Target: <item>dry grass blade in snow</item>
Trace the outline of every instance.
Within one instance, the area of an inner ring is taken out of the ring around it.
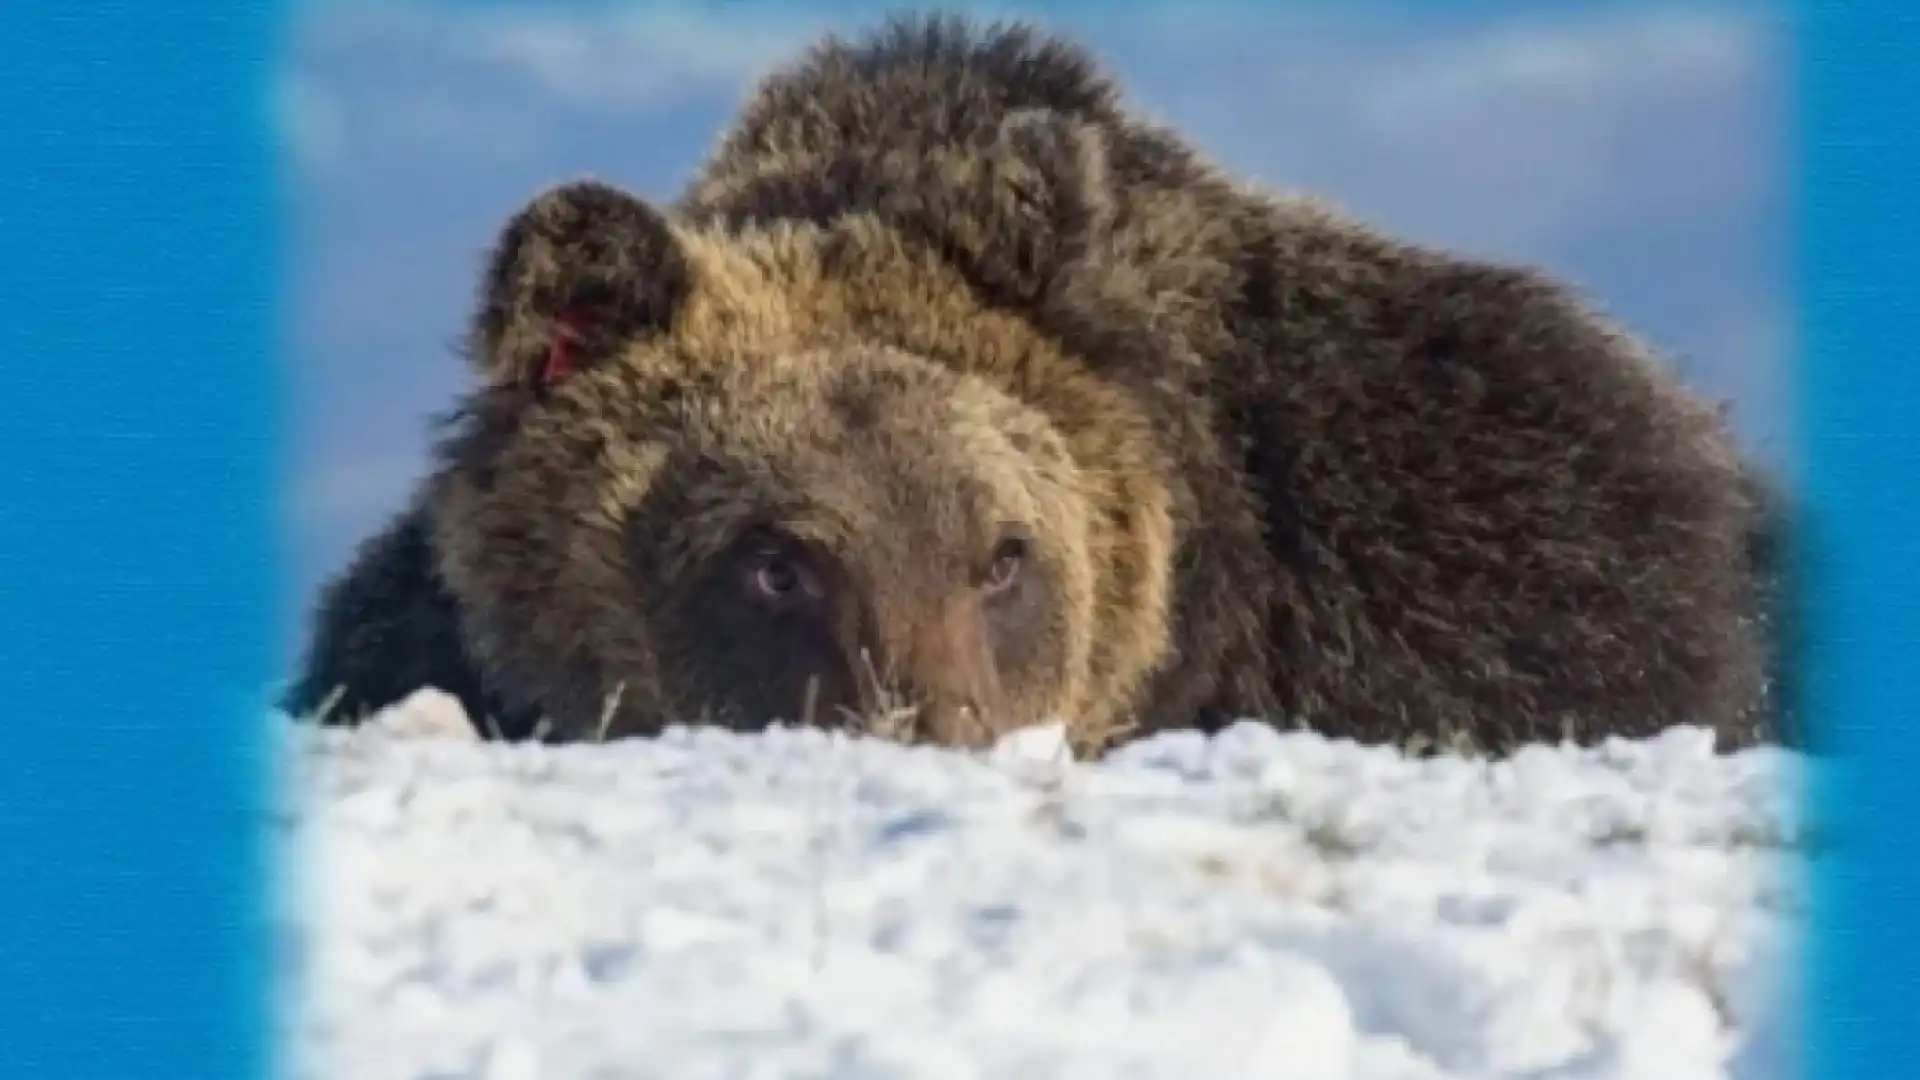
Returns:
[[[1044,730],[976,755],[805,730],[751,736],[679,728],[658,739],[573,747],[507,746],[398,730],[444,714],[446,699],[424,695],[369,729],[290,732],[284,834],[295,846],[285,920],[296,1006],[287,1019],[297,1075],[380,1080],[443,1078],[1204,1078],[1636,1080],[1785,1080],[1797,1039],[1782,1001],[1803,914],[1799,757],[1767,750],[1715,757],[1701,730],[1585,751],[1540,746],[1503,761],[1408,757],[1247,723],[1214,738],[1170,734],[1123,749],[1097,765],[1049,764]]]

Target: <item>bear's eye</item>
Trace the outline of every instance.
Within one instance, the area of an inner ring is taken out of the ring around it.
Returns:
[[[1028,544],[1023,535],[1009,534],[1001,539],[995,548],[981,587],[989,595],[1004,592],[1016,582],[1027,558]]]
[[[757,567],[754,580],[755,588],[766,597],[778,597],[787,595],[799,587],[799,575],[797,569],[789,562],[777,556],[771,556]]]
[[[745,548],[742,568],[742,584],[748,596],[758,604],[777,611],[796,605],[817,602],[825,597],[822,582],[804,553],[791,545],[768,539],[751,544]]]

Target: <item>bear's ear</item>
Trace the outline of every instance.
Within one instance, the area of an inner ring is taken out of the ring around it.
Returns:
[[[991,160],[1000,182],[1026,201],[1031,212],[1044,214],[1054,233],[1065,241],[1084,240],[1111,228],[1114,209],[1106,146],[1100,131],[1091,125],[1049,109],[1032,108],[1013,111],[1001,121]]]
[[[929,246],[991,296],[1016,305],[1035,305],[1069,266],[1109,231],[1114,211],[1104,138],[1098,128],[1053,109],[1031,108],[1012,111],[992,127],[963,138],[888,150],[856,130],[802,124],[791,135],[791,148],[732,150],[713,173],[696,183],[682,203],[693,214],[710,216],[738,228],[760,219],[794,218],[828,225],[851,214],[870,213],[901,233]]]
[[[1110,229],[1114,210],[1104,142],[1096,128],[1053,110],[1030,107],[1005,116],[984,152],[971,150],[960,162],[927,161],[927,166],[946,174],[910,188],[900,187],[882,195],[883,213],[901,223],[937,234],[950,253],[960,255],[978,282],[1018,303],[1037,303],[1058,276]]]
[[[489,384],[543,389],[606,356],[623,341],[668,327],[689,289],[690,277],[685,256],[662,214],[644,201],[603,183],[584,179],[558,186],[534,198],[505,226],[489,258],[469,339],[469,356]]]

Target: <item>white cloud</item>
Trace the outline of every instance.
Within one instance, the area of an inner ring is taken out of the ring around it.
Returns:
[[[1120,52],[1141,68],[1205,64],[1206,79],[1129,78],[1128,85],[1157,115],[1191,133],[1232,166],[1285,186],[1311,188],[1433,240],[1491,251],[1537,254],[1592,221],[1685,210],[1706,200],[1735,198],[1765,180],[1780,147],[1754,145],[1755,125],[1734,123],[1765,107],[1775,29],[1751,11],[1638,8],[1478,19],[1289,12],[1257,30],[1223,19],[1156,14],[1112,35]]]
[[[497,7],[473,9],[405,3],[388,6],[334,3],[315,6],[300,34],[311,53],[338,55],[369,46],[391,48],[415,55],[423,66],[468,65],[499,80],[522,83],[559,103],[600,108],[663,107],[696,95],[739,92],[764,70],[836,23],[825,11],[810,15],[791,9],[743,14],[675,4],[619,4],[565,10]]]
[[[1685,130],[1675,113],[1725,102],[1749,89],[1764,58],[1764,40],[1750,17],[1640,12],[1502,26],[1457,42],[1413,49],[1408,56],[1385,57],[1354,90],[1351,112],[1355,133],[1425,173],[1426,182],[1473,194],[1472,215],[1457,226],[1499,244],[1566,228],[1624,200],[1721,197],[1753,173],[1752,158],[1694,161],[1683,144],[1661,148],[1677,159],[1669,175],[1628,188],[1621,166],[1645,169],[1647,162],[1630,160],[1633,142],[1660,128]]]
[[[668,115],[692,101],[739,98],[766,67],[790,55],[829,26],[825,15],[810,21],[781,11],[753,18],[661,4],[564,10],[492,7],[464,10],[447,5],[328,2],[308,6],[292,37],[287,64],[276,88],[275,113],[281,141],[306,179],[348,175],[370,158],[427,160],[450,154],[477,168],[533,160],[545,152],[571,116]]]
[[[572,10],[504,10],[406,9],[416,35],[430,35],[446,56],[485,64],[498,72],[525,79],[564,102],[606,108],[659,108],[697,95],[742,95],[759,77],[829,31],[854,32],[878,24],[886,5],[865,12],[857,6],[804,4],[761,7],[750,14],[695,4],[635,2]],[[1015,14],[993,6],[971,5],[969,16],[982,22]],[[392,18],[384,9],[370,9],[360,17]]]
[[[668,105],[694,95],[742,92],[757,76],[830,25],[824,17],[804,21],[791,14],[766,13],[752,20],[698,9],[649,6],[571,15],[529,11],[448,18],[449,48],[459,54],[523,76],[562,100],[605,107]]]
[[[1756,27],[1750,18],[1704,13],[1655,10],[1502,22],[1470,36],[1406,50],[1377,69],[1365,103],[1381,126],[1416,130],[1520,102],[1533,107],[1576,104],[1602,98],[1613,102],[1663,98],[1687,87],[1713,88],[1749,76],[1759,54]]]

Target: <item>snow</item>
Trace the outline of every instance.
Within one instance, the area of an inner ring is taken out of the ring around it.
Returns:
[[[281,829],[298,847],[281,914],[291,1075],[376,1080],[583,1078],[1052,1078],[1778,1080],[1797,1074],[1793,987],[1811,851],[1799,796],[1807,763],[1774,749],[1715,756],[1707,732],[1682,728],[1647,741],[1527,749],[1505,761],[1427,758],[1244,723],[1217,736],[1161,735],[1091,764],[1066,761],[1055,728],[1033,728],[980,755],[793,729],[750,735],[677,728],[656,739],[561,747],[478,743],[450,700],[428,691],[357,732],[287,726]]]

